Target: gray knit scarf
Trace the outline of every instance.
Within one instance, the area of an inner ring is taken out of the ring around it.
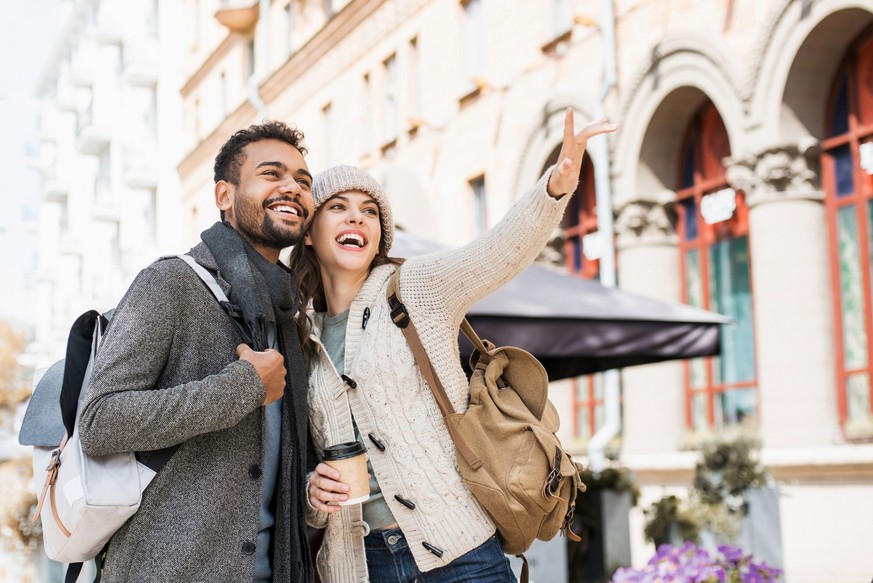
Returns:
[[[292,436],[292,443],[282,442],[281,453],[283,460],[290,459],[291,463],[281,463],[276,495],[276,522],[274,526],[274,581],[310,582],[314,580],[314,571],[309,552],[305,524],[305,476],[307,465],[308,421],[307,402],[308,379],[294,319],[298,307],[295,276],[281,264],[272,264],[253,248],[228,223],[218,222],[200,235],[215,259],[221,276],[231,287],[229,298],[240,310],[251,338],[253,350],[261,351],[274,344],[284,357],[286,370],[286,387],[283,401],[282,434]],[[282,551],[291,554],[284,560],[278,556]],[[291,572],[284,572],[285,564],[290,565]]]

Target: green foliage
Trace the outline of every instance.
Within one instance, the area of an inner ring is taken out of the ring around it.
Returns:
[[[767,474],[760,466],[756,456],[761,443],[756,439],[743,434],[729,440],[716,440],[705,443],[701,451],[702,456],[695,469],[694,488],[704,503],[721,504],[731,497],[741,496],[746,489],[762,486],[767,483]]]
[[[639,488],[634,479],[632,474],[627,468],[619,467],[609,467],[596,474],[586,467],[581,473],[582,481],[589,490],[602,490],[607,489],[619,492],[627,491],[631,493],[632,506],[636,506],[640,493]]]
[[[701,458],[696,465],[693,487],[687,499],[682,500],[672,495],[664,496],[645,511],[647,521],[644,531],[646,538],[657,545],[671,542],[671,535],[675,535],[681,541],[698,541],[700,531],[704,528],[732,540],[739,532],[741,519],[746,511],[743,494],[746,490],[767,484],[770,475],[759,464],[757,453],[760,446],[758,440],[747,435],[738,435],[704,443],[701,449]]]
[[[647,520],[644,530],[646,539],[658,545],[670,543],[671,530],[675,528],[675,533],[682,540],[696,541],[699,535],[700,525],[696,520],[685,511],[679,498],[672,495],[668,495],[655,502],[652,506],[644,510]]]

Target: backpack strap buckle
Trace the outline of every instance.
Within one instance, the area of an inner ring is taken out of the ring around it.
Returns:
[[[404,304],[400,302],[395,294],[391,294],[388,298],[389,304],[391,308],[391,318],[395,325],[402,329],[405,328],[409,325],[410,320],[408,312]]]

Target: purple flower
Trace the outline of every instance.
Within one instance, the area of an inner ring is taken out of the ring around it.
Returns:
[[[778,583],[781,571],[763,563],[754,563],[750,555],[745,555],[741,549],[726,545],[719,545],[717,556],[713,557],[704,549],[700,549],[689,541],[677,548],[670,545],[661,545],[645,567],[641,569],[623,568],[617,570],[610,583],[719,583],[725,581],[742,581],[742,583]]]

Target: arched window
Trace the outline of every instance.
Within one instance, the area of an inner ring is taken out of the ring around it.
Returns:
[[[599,260],[601,249],[598,238],[595,185],[593,164],[586,153],[580,172],[578,185],[565,213],[562,224],[563,257],[566,267],[570,272],[585,278],[594,279],[599,278]],[[573,435],[580,445],[586,443],[603,424],[603,375],[598,373],[572,379],[573,403]],[[543,170],[556,163],[560,149],[559,145],[551,154]]]
[[[847,436],[870,436],[873,432],[873,404],[871,377],[873,373],[873,322],[871,285],[873,253],[873,120],[873,31],[869,31],[851,46],[834,80],[826,116],[826,137],[822,142],[823,183],[826,193],[826,203],[835,304],[837,381],[839,417]]]
[[[748,235],[748,212],[742,193],[736,193],[727,184],[723,159],[730,155],[729,139],[720,115],[712,103],[707,102],[694,116],[688,129],[681,153],[677,193],[683,296],[685,303],[727,315],[735,322],[723,328],[720,357],[691,359],[686,365],[686,417],[689,428],[696,432],[755,422],[757,405],[754,343]]]

